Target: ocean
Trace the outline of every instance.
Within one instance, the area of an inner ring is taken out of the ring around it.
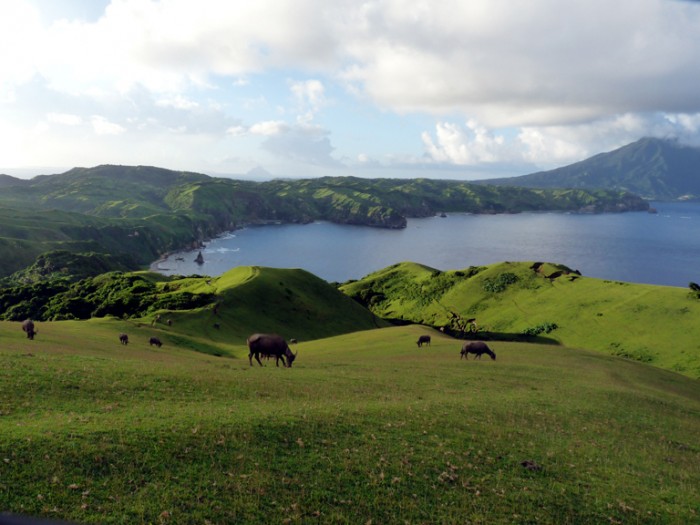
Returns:
[[[286,268],[302,268],[330,282],[343,282],[361,277],[398,262],[412,261],[442,270],[453,270],[505,261],[542,261],[564,264],[586,276],[619,281],[685,287],[691,282],[700,282],[700,203],[692,202],[651,203],[658,213],[636,212],[613,214],[534,213],[498,215],[449,214],[445,217],[409,219],[405,230],[392,230],[318,222],[304,225],[282,224],[248,227],[227,233],[208,242],[202,252],[204,263],[194,262],[199,250],[178,252],[152,264],[153,268],[166,275],[201,275],[218,276],[235,266],[252,265]]]

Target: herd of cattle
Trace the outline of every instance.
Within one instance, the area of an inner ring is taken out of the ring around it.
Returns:
[[[249,364],[253,367],[253,357],[263,367],[260,357],[269,359],[274,357],[276,361],[276,367],[281,359],[284,367],[290,368],[297,356],[298,352],[292,352],[287,342],[282,336],[275,334],[264,334],[256,333],[247,338],[247,345],[249,349]],[[464,358],[468,359],[468,354],[474,354],[474,359],[480,359],[483,354],[490,356],[492,360],[496,360],[496,355],[483,341],[472,341],[463,344],[460,354],[460,359]],[[30,318],[22,322],[22,329],[30,340],[33,340],[38,331]],[[418,348],[424,345],[430,346],[432,338],[428,335],[420,335],[417,341]],[[160,348],[163,344],[158,337],[150,337],[148,345]],[[121,344],[128,345],[129,341],[128,333],[119,333],[119,340]],[[290,339],[290,343],[296,343],[296,339]]]

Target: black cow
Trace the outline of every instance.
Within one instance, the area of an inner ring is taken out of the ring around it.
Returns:
[[[126,345],[127,345],[129,341],[128,336],[126,333],[120,333],[119,336],[119,340],[121,344]]]
[[[484,353],[490,356],[492,360],[496,360],[496,354],[489,348],[487,344],[481,341],[475,341],[473,342],[468,342],[464,344],[460,353],[461,354],[460,359],[464,357],[468,358],[469,353],[475,354],[475,359],[479,358],[479,360]]]
[[[250,336],[247,340],[247,344],[249,348],[249,356],[250,366],[252,366],[252,360],[253,356],[261,366],[260,355],[267,355],[276,357],[276,365],[279,366],[279,360],[282,359],[284,367],[291,367],[293,362],[297,358],[297,353],[292,352],[284,338],[276,334],[259,334],[257,333]]]
[[[22,330],[27,333],[27,338],[31,340],[33,340],[36,333],[39,331],[35,329],[35,327],[34,322],[30,319],[26,319],[22,324]]]
[[[151,337],[149,340],[149,345],[152,346],[156,345],[159,349],[162,345],[162,342],[156,337]]]
[[[417,341],[417,346],[421,348],[423,344],[425,344],[429,346],[431,345],[431,337],[428,335],[420,335]]]

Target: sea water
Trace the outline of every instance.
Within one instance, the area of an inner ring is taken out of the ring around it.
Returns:
[[[208,242],[202,252],[204,263],[198,264],[194,261],[198,251],[177,252],[154,264],[154,269],[164,274],[217,276],[236,266],[253,265],[283,268],[302,268],[328,281],[343,282],[361,277],[398,262],[412,261],[442,270],[453,270],[505,261],[541,261],[565,264],[587,276],[611,280],[685,287],[691,282],[700,282],[700,203],[678,202],[674,203],[651,203],[658,213],[636,212],[599,214],[547,213],[528,213],[501,215],[448,214],[444,217],[409,219],[406,229],[393,230],[319,222],[303,225],[284,224],[246,227],[223,235]]]

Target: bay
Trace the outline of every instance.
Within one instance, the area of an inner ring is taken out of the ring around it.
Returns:
[[[700,202],[678,202],[674,203],[652,203],[659,213],[636,212],[613,214],[526,213],[509,215],[450,214],[446,217],[410,219],[404,230],[391,230],[320,222],[304,225],[283,224],[245,227],[212,240],[202,250],[204,264],[194,262],[198,251],[177,252],[153,264],[153,269],[167,275],[201,275],[218,276],[235,266],[252,265],[286,268],[302,268],[330,282],[357,279],[398,262],[412,261],[442,270],[453,270],[505,261],[541,261],[565,264],[586,276],[619,281],[686,287],[691,282],[700,282]]]

